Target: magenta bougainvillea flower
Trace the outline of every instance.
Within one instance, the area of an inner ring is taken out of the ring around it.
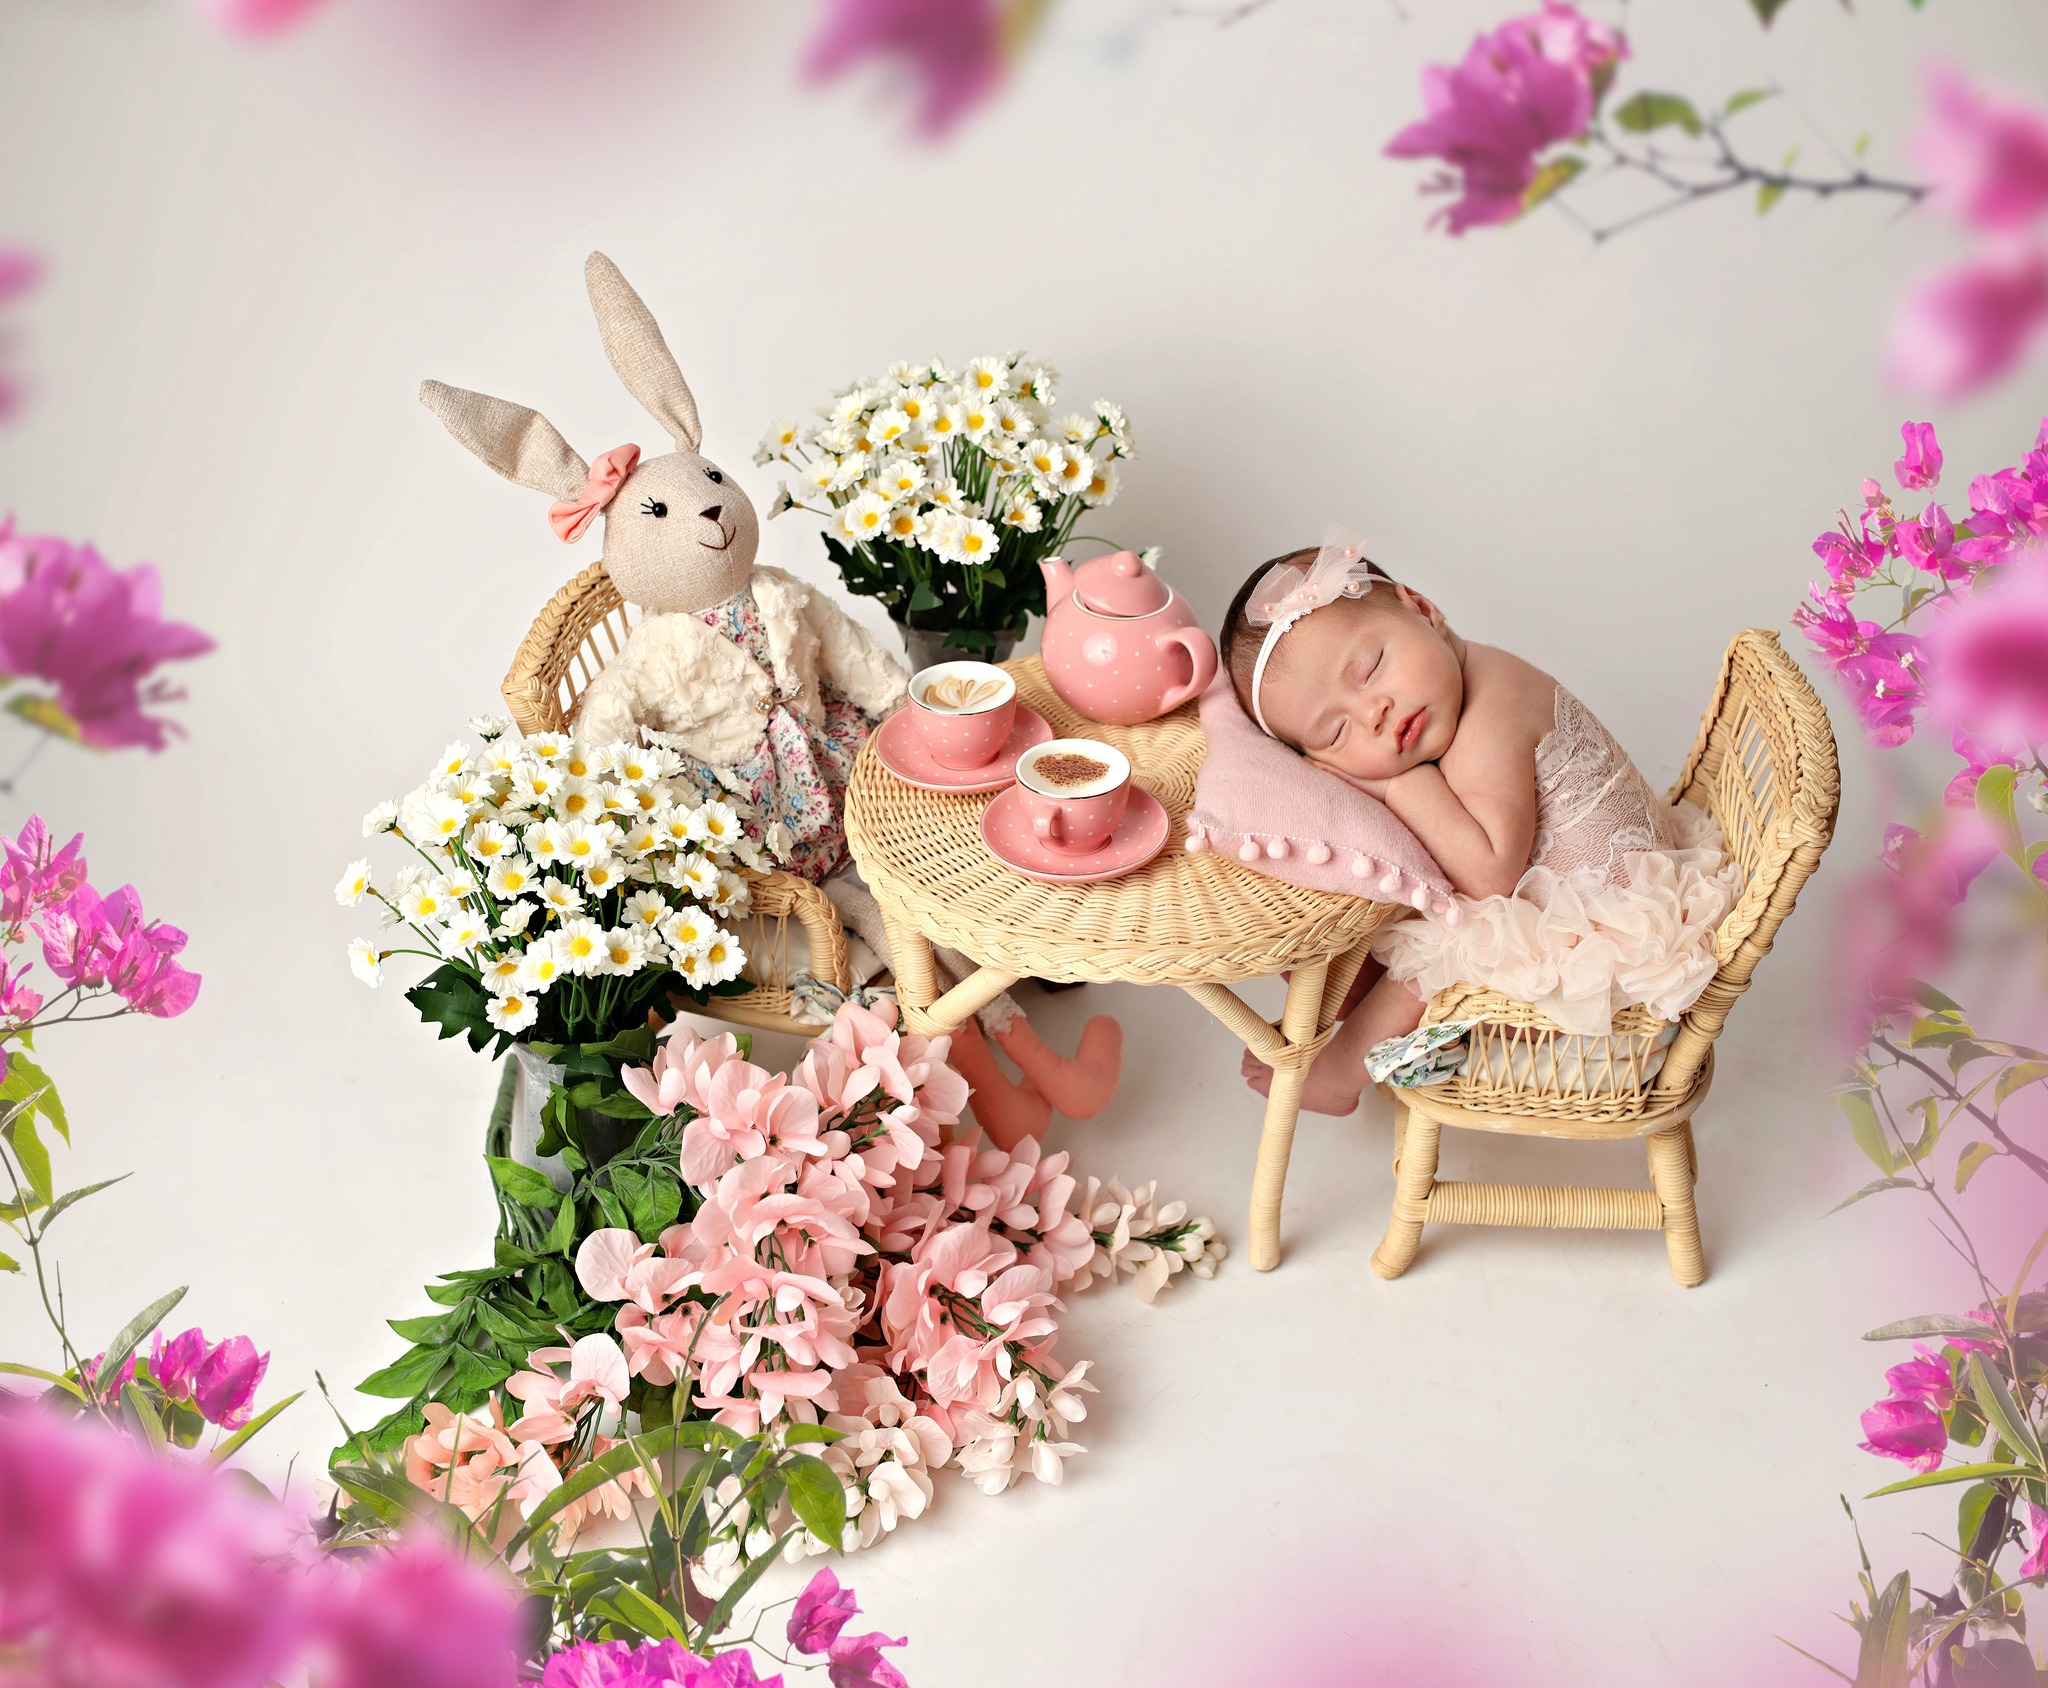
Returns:
[[[1927,115],[1910,142],[1915,161],[1930,183],[1933,203],[1975,228],[1989,232],[2023,230],[2048,211],[2048,114],[2025,100],[1975,87],[1950,67],[1937,64],[1927,75]]]
[[[1946,1426],[1940,1413],[1920,1398],[1892,1396],[1878,1402],[1860,1416],[1866,1439],[1860,1444],[1866,1451],[1905,1463],[1915,1471],[1925,1473],[1940,1467],[1947,1442]]]
[[[1969,394],[2014,367],[2034,346],[2048,317],[2048,255],[2030,246],[1989,252],[1925,279],[1908,293],[1894,322],[1888,356],[1889,376],[1903,389],[1948,401]]]
[[[468,1562],[455,1548],[434,1536],[421,1534],[363,1562],[356,1577],[316,1608],[317,1649],[325,1667],[314,1674],[321,1688],[507,1688],[518,1679],[518,1591],[485,1566]]]
[[[20,710],[26,717],[101,749],[140,745],[159,752],[177,725],[145,708],[180,699],[184,694],[152,674],[164,663],[198,656],[214,648],[214,641],[196,628],[162,618],[160,578],[151,564],[117,571],[91,545],[75,545],[58,537],[20,535],[10,518],[0,525],[0,674],[52,683],[57,719],[34,707]]]
[[[2032,1535],[2032,1546],[2018,1567],[2018,1578],[2023,1579],[2048,1576],[2048,1512],[2027,1500],[2022,1500],[2021,1505]]]
[[[171,1382],[158,1369],[155,1355],[152,1359],[152,1375],[170,1398],[190,1398],[206,1420],[231,1431],[246,1423],[253,1412],[255,1396],[270,1363],[269,1353],[258,1354],[248,1336],[235,1336],[208,1347],[197,1329],[185,1332],[160,1351],[173,1373]]]
[[[1460,64],[1425,66],[1421,78],[1426,117],[1400,131],[1384,149],[1390,157],[1442,159],[1449,170],[1424,185],[1424,192],[1459,194],[1436,218],[1454,236],[1471,227],[1507,222],[1520,215],[1538,168],[1538,155],[1551,145],[1584,134],[1597,104],[1598,83],[1628,51],[1624,37],[1559,0],[1548,0],[1542,11],[1513,19],[1475,38]]]
[[[1934,619],[1926,642],[1931,707],[1937,718],[1976,741],[1997,746],[2006,758],[2048,741],[2048,557],[2039,546],[2015,547],[2012,561],[1984,573],[1975,590]]]
[[[0,305],[9,302],[32,289],[40,279],[42,268],[40,258],[24,249],[0,247]],[[19,410],[23,395],[19,381],[7,370],[0,366],[0,423],[8,420]]]
[[[1004,17],[999,0],[828,0],[828,19],[811,45],[805,71],[814,80],[832,79],[862,59],[884,56],[907,60],[922,87],[917,123],[927,135],[941,135],[996,88],[1004,71]]]
[[[579,1643],[552,1656],[541,1679],[544,1688],[699,1688],[780,1688],[782,1677],[757,1678],[750,1650],[738,1647],[706,1659],[671,1640],[634,1645],[620,1641]]]
[[[1909,490],[1927,490],[1938,484],[1944,459],[1932,424],[1908,421],[1901,426],[1901,434],[1905,447],[1904,453],[1893,465],[1900,487]]]
[[[806,1653],[825,1653],[859,1608],[853,1591],[842,1586],[830,1568],[821,1568],[798,1597],[786,1626],[787,1640],[793,1648]]]
[[[1956,1391],[1953,1375],[1947,1362],[1921,1345],[1915,1344],[1916,1358],[1888,1369],[1885,1376],[1893,1398],[1918,1400],[1936,1412],[1945,1412],[1953,1405]]]
[[[278,34],[299,22],[320,4],[322,0],[195,0],[199,10],[212,21],[232,33],[250,37],[260,37]]]
[[[174,959],[187,944],[186,933],[161,921],[145,920],[136,892],[128,885],[103,898],[88,884],[80,883],[63,903],[40,913],[35,926],[43,940],[43,960],[67,988],[83,990],[111,989],[133,1009],[166,1019],[186,1012],[196,999],[201,980]]]
[[[0,924],[17,925],[34,917],[39,911],[66,900],[84,883],[88,866],[79,855],[83,834],[76,835],[59,850],[40,815],[32,815],[17,839],[0,838]]]

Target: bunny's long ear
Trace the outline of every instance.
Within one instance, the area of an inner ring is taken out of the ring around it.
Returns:
[[[664,426],[681,450],[695,451],[701,443],[702,432],[695,400],[653,316],[610,258],[594,251],[586,262],[586,284],[608,358],[628,391]]]
[[[500,399],[429,380],[422,383],[419,394],[422,403],[439,418],[455,438],[492,469],[520,485],[564,499],[575,498],[583,488],[589,473],[587,465],[545,417],[533,410]]]

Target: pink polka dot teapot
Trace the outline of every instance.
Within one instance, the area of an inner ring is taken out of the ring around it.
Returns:
[[[1136,553],[1123,550],[1072,566],[1059,557],[1041,561],[1049,603],[1041,650],[1048,680],[1059,697],[1094,721],[1130,726],[1157,718],[1196,698],[1208,685],[1217,671],[1217,649],[1185,599]]]

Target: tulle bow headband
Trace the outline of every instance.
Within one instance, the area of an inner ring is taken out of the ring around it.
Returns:
[[[638,463],[640,452],[637,445],[628,444],[603,452],[591,463],[585,486],[575,498],[557,501],[550,507],[549,520],[557,535],[566,543],[577,540],[599,513],[613,500],[624,480]]]
[[[1257,724],[1268,737],[1277,737],[1264,719],[1259,696],[1264,672],[1280,637],[1308,614],[1342,597],[1358,598],[1370,591],[1375,579],[1385,577],[1365,558],[1361,541],[1333,527],[1307,570],[1290,563],[1275,564],[1255,585],[1245,611],[1248,624],[1267,628],[1253,671],[1250,686],[1252,713]]]

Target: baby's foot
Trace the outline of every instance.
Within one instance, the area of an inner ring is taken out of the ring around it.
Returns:
[[[1300,1104],[1304,1111],[1339,1116],[1351,1114],[1358,1108],[1366,1076],[1357,1060],[1329,1045],[1310,1065]],[[1262,1096],[1270,1096],[1272,1069],[1247,1049],[1240,1068],[1249,1086]]]

